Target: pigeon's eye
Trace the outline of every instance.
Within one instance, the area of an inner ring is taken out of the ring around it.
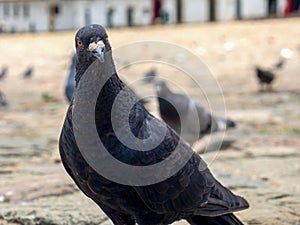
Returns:
[[[83,47],[83,43],[79,40],[77,40],[77,45],[82,48]]]
[[[106,34],[105,40],[108,41],[108,35]]]

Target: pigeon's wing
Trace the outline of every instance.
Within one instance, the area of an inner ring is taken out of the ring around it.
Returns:
[[[150,209],[160,214],[162,213],[179,212],[188,215],[217,216],[244,209],[248,207],[248,203],[243,198],[236,196],[227,189],[218,183],[207,168],[201,168],[206,165],[197,154],[193,154],[189,161],[174,175],[166,180],[149,186],[135,187],[136,190],[141,198]],[[165,142],[173,142],[169,139],[165,139]],[[184,145],[179,148],[189,148]],[[164,143],[164,146],[173,145]]]
[[[152,154],[147,155],[147,163],[152,165],[161,162],[163,159],[167,161],[176,158],[176,163],[171,164],[160,169],[171,171],[170,173],[174,172],[172,176],[158,183],[146,186],[137,186],[135,189],[145,204],[152,210],[160,214],[163,213],[180,212],[188,215],[193,214],[207,216],[213,216],[225,214],[243,209],[248,207],[248,203],[243,198],[236,196],[227,189],[217,182],[210,172],[205,163],[197,154],[193,152],[191,148],[181,141],[176,133],[171,128],[167,127],[167,131],[163,140],[158,147],[154,149]],[[156,120],[157,125],[164,124],[162,121]],[[158,181],[161,174],[156,173],[152,176],[157,176]],[[152,133],[158,133],[152,125]],[[151,118],[151,115],[146,116]]]
[[[175,108],[179,114],[184,115],[188,112],[189,108],[190,100],[187,96],[180,94],[173,93],[169,93],[166,97],[165,99],[171,103]]]

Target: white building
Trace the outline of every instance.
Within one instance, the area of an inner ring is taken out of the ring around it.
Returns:
[[[169,23],[175,23],[179,22],[186,23],[200,22],[213,21],[228,21],[236,19],[254,19],[265,18],[272,14],[272,10],[274,10],[275,16],[283,16],[283,12],[285,8],[286,0],[162,0],[162,5],[163,9],[169,13]]]
[[[3,30],[8,32],[17,31],[38,31],[65,30],[76,29],[86,24],[95,23],[103,24],[105,26],[113,26],[117,27],[122,26],[131,26],[150,25],[152,22],[152,0],[126,0],[128,1],[120,0],[46,0],[0,0],[0,20],[3,25]]]
[[[268,16],[268,1],[264,0],[250,0],[252,1],[246,0],[242,0],[241,3],[241,18],[243,19],[260,18],[264,18]]]
[[[278,16],[282,16],[285,8],[285,4],[286,0],[0,0],[0,21],[3,26],[3,30],[7,32],[34,31],[52,31],[77,29],[85,24],[98,23],[108,27],[141,26],[149,25],[156,22],[162,22],[171,24],[180,23],[196,23],[210,21],[227,21],[237,19],[249,19],[264,18],[269,16],[270,12]],[[153,17],[161,17],[157,20]]]

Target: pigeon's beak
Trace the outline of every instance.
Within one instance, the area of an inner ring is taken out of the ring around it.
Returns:
[[[105,45],[102,40],[97,42],[92,42],[89,46],[89,51],[91,51],[93,55],[103,63],[104,61]]]

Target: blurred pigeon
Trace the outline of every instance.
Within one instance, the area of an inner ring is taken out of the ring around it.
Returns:
[[[164,81],[160,80],[157,80],[154,82],[156,90],[161,118],[175,130],[180,134],[182,130],[182,135],[185,140],[191,144],[196,141],[204,135],[211,133],[211,132],[222,131],[236,126],[235,122],[229,119],[212,115],[208,112],[198,100],[188,97],[182,94],[174,93],[173,94]],[[199,126],[196,125],[197,120]]]
[[[23,77],[26,78],[30,78],[32,76],[33,72],[33,67],[32,66],[28,66],[28,67],[23,73]]]
[[[280,69],[282,69],[285,64],[286,61],[285,58],[280,58],[278,62],[273,65],[273,69],[275,70]]]
[[[71,65],[70,66],[69,73],[67,81],[65,88],[65,94],[67,98],[67,99],[70,103],[75,89],[76,81],[75,83],[76,66],[76,54],[73,54],[72,57]]]
[[[6,66],[4,66],[1,71],[0,74],[0,80],[4,78],[6,76],[8,69],[8,67]]]
[[[4,107],[8,105],[8,102],[7,104],[6,98],[3,92],[0,91],[0,106]]]
[[[233,213],[250,207],[244,198],[234,194],[216,180],[201,157],[197,154],[184,142],[183,143],[177,133],[163,122],[150,114],[119,78],[116,70],[108,37],[105,29],[99,25],[90,25],[82,28],[76,33],[76,50],[78,59],[76,67],[76,98],[73,98],[67,113],[61,133],[59,144],[60,155],[65,169],[82,192],[94,201],[112,221],[113,224],[125,224],[129,225],[140,224],[170,224],[178,220],[185,219],[191,224],[230,225],[239,225],[243,224]],[[120,135],[131,140],[131,133],[142,144],[133,141],[130,146],[119,139]],[[113,179],[110,175],[104,176],[107,172],[122,178],[129,184],[124,184],[119,180]],[[97,93],[95,104],[90,112],[83,112],[88,107]],[[114,126],[113,122],[123,122],[129,125],[128,129],[123,126]],[[89,132],[93,132],[90,125],[95,129],[96,137],[91,137]],[[91,160],[99,166],[98,170],[90,164]],[[139,186],[135,181],[135,177],[142,181]],[[155,143],[149,150],[147,143]],[[161,173],[167,173],[167,178],[162,178]],[[88,79],[96,80],[91,86]],[[166,132],[162,135],[161,130],[164,126]],[[145,167],[149,169],[141,172]],[[162,165],[169,164],[168,168]],[[117,168],[120,164],[123,169]],[[127,170],[133,169],[133,173]],[[107,163],[102,165],[101,161]],[[116,101],[117,96],[120,100]]]
[[[261,87],[261,91],[267,90],[266,89],[267,88],[271,89],[272,87],[271,85],[274,79],[275,79],[275,75],[272,71],[266,70],[264,70],[258,67],[256,67],[256,75],[258,80]],[[265,89],[263,88],[265,87]]]
[[[151,69],[145,73],[143,80],[145,83],[150,83],[155,79],[156,75],[156,70],[157,69],[153,68]]]

